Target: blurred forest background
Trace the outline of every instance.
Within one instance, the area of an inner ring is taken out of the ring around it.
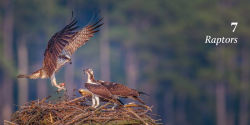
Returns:
[[[70,20],[73,9],[80,26],[85,26],[97,10],[101,10],[101,14],[104,18],[104,25],[99,33],[75,53],[73,59],[73,64],[68,64],[57,73],[57,81],[66,83],[69,95],[74,96],[73,89],[77,89],[83,86],[84,79],[82,69],[87,68],[93,68],[98,79],[120,82],[130,87],[145,91],[152,96],[143,97],[147,104],[154,106],[153,112],[160,115],[163,123],[169,125],[250,125],[250,99],[249,95],[250,61],[250,6],[250,0],[195,0],[191,1],[141,0],[107,1],[87,0],[0,0],[0,7],[0,92],[0,122],[10,119],[11,113],[18,109],[17,105],[21,105],[30,100],[40,99],[50,95],[54,96],[56,89],[51,86],[49,80],[40,80],[17,79],[16,74],[21,73],[31,73],[42,66],[43,54],[48,41],[53,34],[63,28]],[[206,34],[215,37],[238,37],[238,44],[222,44],[218,46],[204,43]],[[232,21],[237,21],[238,25],[234,34],[230,25]]]

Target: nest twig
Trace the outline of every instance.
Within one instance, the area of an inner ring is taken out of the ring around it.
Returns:
[[[128,124],[139,125],[143,124],[150,125],[156,125],[158,121],[153,119],[150,114],[151,112],[151,107],[139,105],[127,105],[119,107],[113,110],[111,107],[112,105],[111,103],[107,103],[95,109],[90,106],[89,102],[86,98],[82,97],[78,97],[70,100],[66,99],[52,103],[46,99],[32,101],[23,106],[19,107],[21,108],[13,114],[10,123],[22,125],[35,124],[42,124],[46,125],[49,124],[58,125],[65,124],[63,125],[81,124],[85,125],[90,124],[98,124],[102,125],[103,124],[110,125],[115,124],[119,125]]]

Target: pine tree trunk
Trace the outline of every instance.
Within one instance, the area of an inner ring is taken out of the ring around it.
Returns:
[[[216,109],[217,125],[227,125],[226,118],[227,118],[226,113],[226,107],[225,86],[223,81],[224,71],[223,56],[224,48],[217,48],[218,55],[216,60],[218,73],[222,76],[218,81],[218,84],[217,82],[215,90],[216,92]]]
[[[240,108],[239,121],[239,125],[248,125],[248,107],[249,103],[248,98],[248,91],[249,75],[250,75],[249,72],[249,66],[248,68],[249,62],[248,51],[246,51],[246,48],[243,48],[242,51],[241,55],[242,55],[241,73],[241,89],[240,104]]]
[[[126,58],[125,56],[126,67],[125,65],[126,69],[125,69],[126,71],[127,81],[128,87],[132,88],[136,88],[138,71],[137,64],[136,56],[132,48],[131,47],[127,47],[126,56],[125,54]]]
[[[249,103],[245,93],[244,95],[242,94],[241,93],[240,104],[240,108],[239,121],[239,125],[248,125],[248,117],[249,119],[248,114],[248,105]]]
[[[100,69],[101,75],[101,79],[105,81],[110,81],[110,52],[109,42],[108,35],[108,18],[106,12],[105,8],[104,10],[103,8],[103,14],[102,14],[104,18],[104,24],[105,24],[102,29],[101,33],[100,44],[100,60],[101,66],[100,64],[101,71]]]
[[[174,111],[174,94],[172,90],[170,89],[168,89],[165,94],[164,102],[165,106],[164,108],[165,108],[164,114],[166,115],[164,116],[163,116],[165,120],[163,123],[167,123],[167,125],[174,125],[174,114],[175,116]]]
[[[19,73],[26,74],[28,73],[28,52],[26,44],[26,37],[22,36],[18,41],[18,67]],[[28,80],[26,79],[18,79],[18,104],[21,105],[22,105],[27,102],[28,98]]]
[[[217,120],[217,125],[227,125],[226,120],[226,113],[225,104],[226,106],[225,101],[225,86],[221,83],[217,83],[216,86],[216,104]]]
[[[6,62],[13,63],[13,23],[14,19],[13,12],[13,5],[11,0],[6,0],[2,3],[4,4],[4,9],[3,26],[3,43],[4,47],[3,52],[4,58]],[[3,100],[2,104],[3,105],[1,108],[2,119],[9,120],[12,112],[13,100],[13,81],[11,77],[12,74],[9,72],[5,70],[4,71],[3,79],[2,91],[1,90],[4,102]]]
[[[185,95],[182,93],[181,92],[177,99],[178,101],[178,105],[176,111],[176,121],[177,125],[188,125],[188,121],[187,121],[185,109],[186,95]]]

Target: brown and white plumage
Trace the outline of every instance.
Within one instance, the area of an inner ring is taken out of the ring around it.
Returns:
[[[112,95],[110,91],[105,87],[102,85],[89,80],[88,79],[86,83],[84,83],[85,88],[92,93],[92,107],[96,108],[97,107],[100,105],[100,98],[103,99],[110,101],[116,104],[117,105],[123,105],[123,103],[119,100],[117,96]]]
[[[58,65],[59,64],[56,69],[56,71],[62,67],[65,63],[70,62],[70,58],[75,51],[82,46],[85,45],[85,44],[90,38],[94,36],[94,32],[95,33],[99,31],[98,28],[103,25],[102,20],[104,18],[99,19],[96,23],[95,23],[87,26],[81,30],[77,32],[74,36],[64,48],[63,51],[62,51],[65,56],[63,56],[69,59],[66,59],[66,60],[62,62],[58,61]]]
[[[46,49],[44,54],[44,58],[42,68],[36,71],[30,75],[19,75],[16,77],[21,78],[37,79],[39,78],[43,79],[46,78],[50,78],[51,80],[52,85],[56,86],[59,90],[65,89],[56,83],[55,74],[60,68],[68,62],[71,62],[71,57],[74,52],[79,48],[85,44],[94,34],[95,33],[99,31],[98,29],[102,24],[103,26],[102,19],[100,19],[96,22],[85,27],[79,30],[77,30],[78,26],[76,26],[77,21],[74,19],[67,25],[61,30],[53,35],[49,41]]]
[[[143,101],[139,98],[140,94],[145,94],[142,92],[140,92],[134,89],[132,89],[126,86],[119,83],[112,82],[108,82],[99,80],[96,81],[101,84],[107,88],[112,94],[118,96],[118,97],[129,98],[136,100],[143,104],[145,104],[144,101]]]
[[[44,54],[43,67],[43,68],[46,72],[46,73],[49,77],[52,76],[53,73],[58,70],[61,66],[59,66],[58,60],[61,58],[59,58],[62,54],[62,52],[66,46],[67,47],[70,44],[76,35],[80,31],[74,31],[78,28],[76,25],[77,21],[75,20],[76,19],[72,20],[70,24],[66,25],[62,30],[53,35],[51,39],[49,41],[46,49]]]
[[[93,93],[86,89],[79,89],[78,92],[84,97],[89,100],[93,98],[94,94],[93,96]],[[119,98],[112,99],[114,98],[109,99],[111,98],[105,98],[99,97],[100,99],[100,101],[105,102],[112,102],[116,104],[123,105],[124,105],[121,100],[117,99]],[[94,107],[95,107],[95,105],[91,105]]]
[[[85,88],[91,92],[92,94],[92,103],[93,103],[92,107],[96,107],[95,108],[99,106],[100,103],[99,98],[102,98],[100,99],[110,101],[112,102],[119,105],[123,105],[123,104],[116,96],[112,95],[110,91],[105,87],[103,85],[90,83],[85,83]],[[97,102],[94,102],[95,101]]]
[[[78,32],[64,49],[66,51],[71,55],[80,47],[84,45],[92,36],[93,38],[94,33],[98,32],[100,30],[95,30],[98,29],[101,25],[102,27],[103,23],[101,23],[102,19],[102,18],[95,23],[96,24],[89,25],[84,28]]]
[[[87,89],[94,94],[98,95],[100,97],[108,99],[112,99],[114,97],[107,88],[99,84],[85,83],[85,88]]]
[[[143,104],[146,104],[138,97],[142,94],[146,94],[147,93],[136,91],[138,90],[132,89],[124,85],[118,83],[112,82],[107,82],[100,80],[95,80],[93,70],[91,69],[86,69],[85,72],[88,76],[88,81],[91,82],[97,83],[104,86],[105,87],[109,90],[111,94],[119,97],[126,98],[130,98],[138,101]]]

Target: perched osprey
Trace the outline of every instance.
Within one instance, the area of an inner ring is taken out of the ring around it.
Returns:
[[[91,24],[86,26],[79,30],[77,30],[78,26],[76,26],[77,21],[74,19],[67,25],[61,30],[53,35],[49,41],[46,49],[44,54],[44,58],[42,68],[34,72],[30,75],[19,75],[16,77],[20,78],[24,78],[35,79],[42,78],[40,79],[50,78],[51,80],[52,85],[58,88],[58,91],[65,89],[64,86],[58,85],[56,81],[55,74],[65,63],[70,62],[71,62],[71,57],[74,52],[80,47],[84,45],[94,34],[95,33],[99,31],[98,28],[103,25],[102,20],[102,18],[97,20],[97,22]]]
[[[79,89],[78,91],[82,96],[87,98],[88,99],[93,99],[92,96],[93,98],[94,94],[88,90],[86,89]],[[104,102],[112,102],[116,104],[117,103],[121,105],[124,105],[119,99],[105,98],[100,97],[100,100]],[[96,103],[96,99],[94,100],[92,100],[92,107],[98,107],[98,104]]]
[[[104,86],[103,85],[92,82],[87,81],[87,83],[85,83],[85,88],[91,92],[92,94],[92,107],[97,108],[100,104],[100,98],[102,98],[113,102],[118,105],[123,105],[123,103],[118,99],[119,98],[111,94],[111,92]]]
[[[85,72],[87,75],[88,76],[87,81],[90,82],[95,83],[101,85],[105,87],[109,90],[112,95],[124,98],[130,98],[138,101],[143,104],[146,104],[138,97],[142,94],[148,95],[146,93],[137,91],[137,90],[129,88],[126,86],[118,83],[112,82],[107,82],[100,80],[95,80],[93,70],[91,69],[86,69]]]

